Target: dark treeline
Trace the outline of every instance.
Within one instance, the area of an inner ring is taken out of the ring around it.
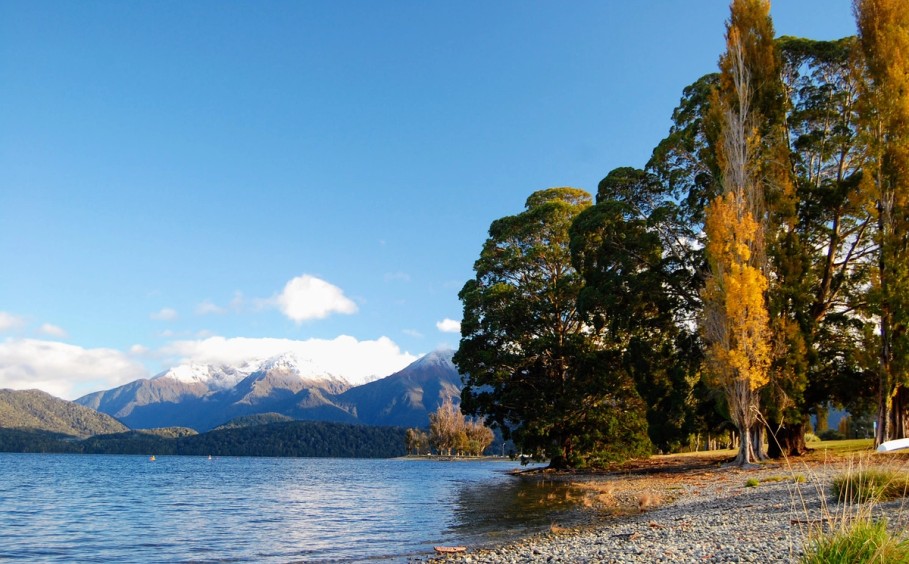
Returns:
[[[376,427],[324,422],[292,421],[215,430],[200,434],[180,432],[136,431],[106,435],[100,435],[81,440],[54,433],[14,429],[0,429],[0,452],[111,454],[293,457],[386,458],[406,455],[404,428]]]

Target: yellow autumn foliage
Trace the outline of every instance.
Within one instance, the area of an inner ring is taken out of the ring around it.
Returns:
[[[712,276],[708,279],[703,297],[710,306],[716,319],[708,321],[707,328],[711,345],[709,351],[715,374],[721,385],[729,385],[735,381],[747,382],[752,391],[768,383],[771,354],[769,323],[765,299],[768,282],[761,270],[750,263],[752,256],[752,246],[758,233],[759,226],[748,210],[742,194],[731,191],[716,198],[706,209],[705,228],[707,236],[707,255],[711,265]]]

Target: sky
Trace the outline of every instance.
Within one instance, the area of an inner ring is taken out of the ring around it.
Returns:
[[[684,87],[715,68],[725,48],[726,0],[428,2],[424,0],[370,1],[91,1],[1,0],[0,16],[0,388],[40,389],[67,400],[153,375],[182,362],[228,363],[292,351],[355,383],[387,376],[434,349],[457,348],[462,307],[456,294],[469,278],[492,220],[521,212],[528,195],[545,187],[572,186],[594,193],[599,180],[617,166],[642,167],[667,130]],[[829,39],[855,34],[850,0],[775,0],[771,12],[777,34]]]

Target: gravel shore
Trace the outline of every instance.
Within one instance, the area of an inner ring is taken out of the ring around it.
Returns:
[[[636,475],[573,476],[568,478],[586,492],[580,503],[595,521],[592,525],[578,528],[560,529],[492,549],[469,550],[465,553],[435,558],[437,562],[488,563],[559,562],[583,563],[698,562],[759,562],[763,564],[798,562],[811,530],[836,528],[841,522],[844,511],[853,515],[860,507],[840,504],[831,496],[830,487],[833,477],[849,471],[844,463],[790,468],[780,465],[765,465],[752,469],[714,468]],[[894,530],[906,530],[909,526],[909,507],[903,502],[891,502],[873,507],[874,514],[885,515]],[[748,479],[759,481],[756,486],[747,487]]]

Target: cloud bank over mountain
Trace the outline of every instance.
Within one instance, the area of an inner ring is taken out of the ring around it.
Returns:
[[[419,356],[401,350],[399,346],[386,336],[371,340],[358,340],[354,337],[342,335],[333,339],[230,338],[215,336],[202,339],[173,341],[157,349],[149,349],[135,344],[128,353],[110,348],[86,348],[56,341],[22,338],[11,338],[0,342],[0,388],[25,389],[40,389],[62,399],[74,399],[92,391],[114,387],[137,379],[152,377],[152,372],[141,361],[157,361],[161,367],[187,363],[212,364],[238,364],[255,359],[265,359],[289,352],[308,359],[332,373],[342,376],[355,386],[400,370],[416,360]]]
[[[0,342],[0,388],[25,389],[39,389],[62,399],[73,399],[89,391],[119,385],[138,378],[147,377],[148,371],[142,364],[120,351],[108,348],[87,348],[55,341],[21,338]]]
[[[351,336],[342,328],[337,336],[321,334],[298,338],[282,329],[284,335],[272,337],[221,336],[222,330],[213,330],[199,323],[251,320],[245,327],[253,327],[269,310],[278,312],[296,325],[323,320],[334,315],[352,315],[359,312],[358,305],[338,286],[310,274],[303,274],[292,278],[271,297],[246,300],[238,290],[229,306],[222,306],[207,298],[187,304],[159,307],[146,315],[157,327],[150,338],[158,341],[155,345],[143,340],[114,347],[96,347],[84,342],[78,343],[76,336],[84,333],[84,326],[70,332],[55,323],[38,323],[36,318],[0,310],[0,333],[8,336],[0,344],[0,388],[27,389],[37,388],[64,399],[72,399],[97,390],[114,387],[141,378],[148,378],[177,364],[241,364],[289,353],[308,359],[334,374],[342,376],[356,386],[401,370],[418,358],[387,337],[368,338]],[[119,324],[129,328],[136,320],[122,319]],[[195,315],[180,315],[191,310]]]

